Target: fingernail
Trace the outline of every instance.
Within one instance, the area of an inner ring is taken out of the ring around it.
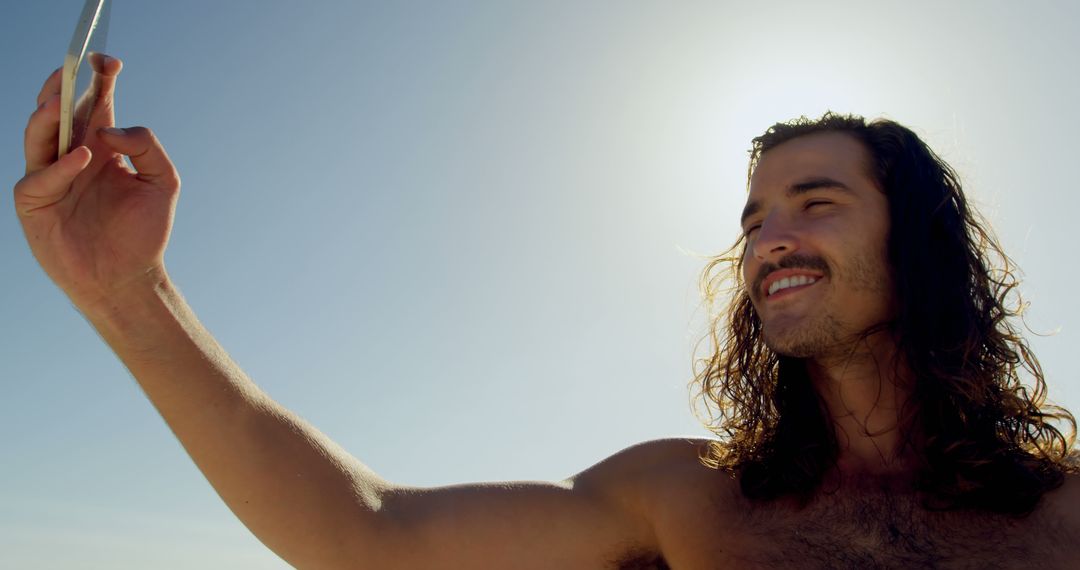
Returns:
[[[105,127],[100,129],[99,131],[110,135],[121,136],[125,135],[127,133],[124,129],[112,127]]]

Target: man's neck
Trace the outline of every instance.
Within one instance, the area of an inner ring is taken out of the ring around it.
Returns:
[[[899,414],[910,393],[910,379],[904,362],[896,353],[896,346],[888,332],[881,332],[870,336],[846,354],[807,360],[807,371],[817,391],[825,402],[834,425],[839,449],[837,469],[841,474],[853,476],[884,477],[906,474],[912,471],[910,449],[905,446],[905,426],[901,425]]]

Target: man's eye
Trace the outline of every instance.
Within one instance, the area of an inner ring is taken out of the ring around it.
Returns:
[[[807,202],[804,206],[805,209],[809,209],[815,206],[821,206],[833,204],[829,201],[817,200],[813,201]]]

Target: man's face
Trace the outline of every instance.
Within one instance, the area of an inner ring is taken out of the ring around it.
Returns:
[[[779,354],[802,358],[840,354],[863,331],[894,316],[895,298],[886,252],[889,219],[888,202],[869,174],[869,154],[861,142],[846,133],[811,134],[786,141],[763,155],[753,173],[742,225],[747,240],[743,263],[743,278],[761,322],[766,344]]]

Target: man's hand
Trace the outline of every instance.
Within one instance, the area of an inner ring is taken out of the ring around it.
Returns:
[[[73,151],[56,160],[59,132],[61,74],[58,69],[47,79],[37,99],[38,108],[31,116],[25,131],[26,174],[14,187],[14,203],[32,252],[48,275],[83,312],[105,309],[112,297],[133,288],[149,286],[165,277],[163,258],[171,227],[180,186],[179,175],[155,136],[146,128],[114,129],[114,95],[116,79],[123,65],[115,58],[103,57],[92,62],[99,93],[86,130],[72,143]],[[128,155],[134,170],[123,159]]]

